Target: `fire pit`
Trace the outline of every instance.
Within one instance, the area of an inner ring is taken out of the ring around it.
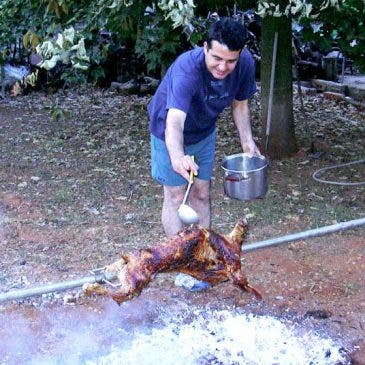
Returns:
[[[119,364],[121,360],[129,364],[159,364],[163,365],[178,364],[256,364],[344,364],[348,363],[344,349],[332,340],[304,330],[297,324],[267,316],[256,316],[237,311],[221,310],[215,311],[195,310],[192,321],[185,324],[184,317],[178,320],[169,318],[163,327],[153,329],[147,333],[136,332],[129,347],[113,346],[109,353],[86,362],[88,365],[113,364]]]
[[[220,303],[216,308],[197,307],[188,302],[176,298],[167,303],[148,300],[142,296],[131,302],[127,302],[119,307],[109,301],[105,301],[103,308],[71,306],[37,310],[28,316],[16,314],[6,315],[0,314],[3,326],[0,330],[2,341],[0,345],[0,360],[1,365],[14,364],[34,364],[111,365],[115,364],[144,365],[199,364],[203,365],[223,364],[307,364],[314,363],[319,365],[340,364],[350,364],[346,351],[341,344],[322,333],[309,328],[305,321],[292,319],[280,319],[267,315],[255,315],[233,306]]]

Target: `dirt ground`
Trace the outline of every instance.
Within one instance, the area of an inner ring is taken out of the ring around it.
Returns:
[[[75,92],[61,92],[51,95],[39,93],[0,100],[0,147],[1,151],[0,188],[0,291],[4,292],[89,276],[89,270],[106,265],[116,260],[120,252],[128,252],[164,240],[160,219],[162,188],[152,180],[149,173],[149,140],[146,107],[150,97],[124,96],[104,90],[81,89]],[[223,173],[220,167],[223,156],[239,152],[238,139],[228,112],[224,113],[218,124],[217,161],[212,186],[212,229],[222,233],[229,232],[241,216],[247,216],[250,228],[246,241],[250,243],[266,239],[365,217],[365,185],[336,185],[321,183],[311,177],[318,169],[364,158],[365,114],[350,104],[325,99],[322,95],[304,96],[305,111],[301,110],[297,94],[295,94],[295,108],[296,132],[300,150],[294,157],[270,162],[268,194],[263,198],[248,202],[229,199],[223,193]],[[224,302],[257,313],[271,313],[277,316],[293,315],[310,321],[351,348],[354,364],[364,364],[365,352],[365,243],[364,226],[354,229],[243,254],[243,263],[249,282],[263,293],[264,301],[258,302],[250,294],[241,292],[229,284],[221,284],[202,293],[191,293],[173,285],[173,274],[161,274],[140,296],[161,301],[176,297],[203,306]],[[31,298],[0,304],[0,313],[5,314],[21,311],[25,315],[34,316],[34,312],[64,305],[64,293],[60,296]],[[345,183],[365,181],[365,167],[362,163],[327,172],[320,177]],[[254,135],[260,143],[259,100],[259,95],[251,103]],[[97,306],[110,299],[77,297],[74,304]]]

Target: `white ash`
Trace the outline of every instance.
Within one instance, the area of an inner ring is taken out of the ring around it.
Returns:
[[[291,365],[309,364],[326,365],[350,364],[344,349],[332,339],[323,337],[317,333],[303,329],[299,325],[289,321],[279,320],[269,316],[255,316],[251,314],[236,313],[226,310],[218,311],[195,311],[193,320],[189,322],[185,319],[167,321],[162,328],[153,328],[150,333],[135,332],[129,345],[124,347],[114,345],[109,353],[95,359],[86,361],[87,365],[108,365],[124,363],[131,365],[137,364],[152,365],[158,364],[163,365],[179,364],[184,365],[224,365],[240,364],[251,365],[280,364]]]

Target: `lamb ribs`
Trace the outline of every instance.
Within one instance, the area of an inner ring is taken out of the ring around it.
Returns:
[[[247,223],[245,219],[241,219],[235,226],[231,233],[227,235],[221,235],[197,225],[192,225],[184,228],[167,241],[155,245],[149,248],[142,249],[127,255],[122,255],[120,259],[105,268],[106,273],[115,274],[120,284],[117,290],[111,292],[99,284],[85,284],[84,289],[85,295],[98,294],[111,296],[118,304],[136,297],[158,273],[171,271],[180,272],[190,275],[199,280],[206,281],[213,285],[229,280],[243,290],[253,293],[257,298],[261,299],[261,294],[255,289],[249,285],[241,266],[241,249],[243,238],[247,231]]]

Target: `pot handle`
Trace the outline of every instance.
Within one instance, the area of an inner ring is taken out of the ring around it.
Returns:
[[[232,175],[228,175],[226,176],[225,177],[225,181],[239,182],[240,181],[245,180],[249,180],[250,178],[251,177],[238,176]]]

